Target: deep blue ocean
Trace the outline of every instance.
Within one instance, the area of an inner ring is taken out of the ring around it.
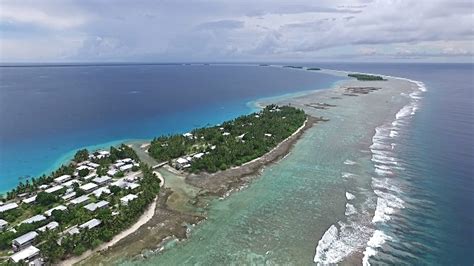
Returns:
[[[13,67],[0,67],[0,192],[16,185],[19,176],[36,175],[51,170],[71,155],[73,150],[98,144],[102,146],[132,139],[147,139],[162,134],[182,132],[198,126],[213,124],[252,111],[249,101],[264,97],[328,87],[339,79],[315,72],[276,68],[228,65],[224,66],[138,65],[115,66]],[[370,262],[376,264],[457,265],[473,265],[474,261],[474,115],[474,64],[336,64],[320,63],[307,65],[333,69],[377,73],[408,78],[424,82],[427,89],[408,131],[404,133],[399,143],[406,167],[402,177],[407,185],[403,192],[410,203],[383,226],[387,232],[398,237],[383,248]]]
[[[184,132],[193,128],[216,124],[254,110],[248,103],[259,98],[316,89],[326,88],[332,85],[338,78],[313,72],[269,67],[227,65],[223,66],[205,65],[94,65],[58,66],[38,65],[30,67],[24,65],[12,67],[0,67],[0,193],[13,187],[20,181],[19,177],[34,176],[50,172],[72,157],[75,150],[85,147],[95,148],[108,146],[128,140],[149,139],[164,134]]]

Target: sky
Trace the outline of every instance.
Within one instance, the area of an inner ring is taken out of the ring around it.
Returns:
[[[240,1],[226,0],[213,1],[151,0],[93,0],[0,0],[0,62],[222,62],[347,61],[364,62],[473,62],[474,46],[474,0],[330,0],[312,1],[244,0]]]

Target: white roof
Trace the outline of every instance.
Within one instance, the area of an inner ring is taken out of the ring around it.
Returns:
[[[0,227],[2,227],[8,224],[8,222],[2,219],[0,219]]]
[[[138,196],[134,194],[129,194],[125,196],[120,199],[122,202],[126,203],[137,198],[138,198]]]
[[[58,183],[62,183],[66,181],[72,177],[69,175],[63,175],[61,176],[60,176],[54,179],[55,182]]]
[[[43,215],[40,214],[36,215],[25,220],[20,223],[21,224],[28,223],[28,224],[37,222],[41,221],[46,220],[46,217]]]
[[[37,200],[36,199],[37,195],[33,196],[29,198],[27,198],[23,200],[22,201],[22,202],[28,204],[33,202]]]
[[[175,161],[177,161],[177,163],[182,164],[188,163],[188,160],[184,158],[179,158]]]
[[[96,173],[92,173],[82,178],[86,180],[96,177],[98,175]]]
[[[73,235],[79,233],[79,228],[78,230],[77,225],[75,225],[71,227],[64,231],[64,233],[69,233],[67,234]]]
[[[126,164],[128,165],[124,165],[120,167],[121,172],[122,171],[125,171],[130,169],[134,166],[131,164]]]
[[[192,157],[197,158],[198,158],[198,159],[202,157],[203,155],[204,157],[204,153],[198,153],[196,154]]]
[[[230,135],[230,133],[229,132],[225,132],[221,135],[226,136]]]
[[[49,185],[44,184],[39,186],[40,189],[44,189],[49,187]]]
[[[110,176],[114,176],[118,171],[116,169],[112,169],[108,171],[107,170],[107,174]]]
[[[106,206],[110,203],[107,201],[104,200],[100,201],[96,203],[91,203],[84,206],[84,208],[85,208],[90,211],[94,211],[98,208],[101,208]]]
[[[23,261],[33,257],[39,254],[40,250],[37,248],[33,246],[30,246],[12,255],[10,258],[13,262],[18,263],[23,260]]]
[[[75,179],[72,180],[68,181],[63,184],[63,185],[67,187],[71,187],[74,183],[79,183],[81,182]]]
[[[127,183],[127,187],[130,189],[134,189],[140,186],[139,184],[135,183]]]
[[[109,151],[99,150],[98,153],[102,155],[110,155],[110,152]]]
[[[94,182],[98,184],[100,184],[108,181],[111,180],[111,177],[107,176],[100,176],[102,177],[97,177],[92,180]]]
[[[268,133],[263,134],[267,137],[271,137],[273,135],[269,133]]]
[[[109,186],[104,186],[106,187],[102,187],[97,189],[92,192],[93,195],[94,193],[94,196],[98,198],[99,197],[104,193],[106,194],[110,194],[111,192],[109,188],[107,187]]]
[[[120,161],[120,162],[115,163],[113,166],[117,168],[121,167],[121,166],[125,165],[125,163]]]
[[[53,221],[44,226],[37,229],[39,231],[43,232],[47,230],[52,230],[58,227],[59,225],[60,224],[55,221]]]
[[[63,200],[67,200],[75,196],[76,194],[76,192],[72,192],[63,196],[62,197]]]
[[[79,171],[87,169],[90,169],[90,167],[85,165],[82,165],[76,168],[78,171]]]
[[[91,229],[101,224],[101,221],[97,219],[93,218],[95,219],[92,219],[85,223],[79,226],[80,228],[84,228]]]
[[[81,196],[70,201],[71,203],[75,205],[78,204],[82,203],[89,200],[89,196],[88,195],[85,195]]]
[[[88,183],[86,184],[79,187],[79,188],[83,190],[88,191],[97,187],[98,187],[97,184],[93,183]]]
[[[18,204],[16,203],[7,203],[9,204],[1,205],[0,208],[0,213],[13,209],[14,209],[18,207]]]
[[[101,165],[91,162],[87,164],[89,166],[93,168],[97,168]]]
[[[57,206],[46,211],[45,212],[44,214],[47,216],[51,216],[53,211],[56,210],[62,211],[67,210],[67,207],[63,205],[58,205],[60,206]]]
[[[62,189],[63,189],[63,186],[62,185],[58,185],[56,186],[55,186],[45,190],[46,193],[53,193]]]
[[[116,186],[121,188],[125,188],[127,186],[127,182],[126,182],[122,179],[120,179],[116,181],[111,184],[112,186]]]
[[[31,231],[13,240],[13,242],[18,243],[20,245],[21,245],[30,241],[34,239],[38,236],[38,233],[34,231]]]

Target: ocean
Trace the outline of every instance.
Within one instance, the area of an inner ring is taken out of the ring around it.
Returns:
[[[257,98],[324,88],[330,86],[337,78],[312,72],[294,71],[287,69],[251,66],[229,65],[220,66],[208,65],[119,65],[21,65],[0,67],[0,192],[13,188],[20,180],[49,173],[71,158],[76,150],[85,147],[92,149],[102,148],[132,140],[149,139],[163,134],[182,133],[194,128],[215,124],[255,110],[249,103]]]
[[[224,200],[211,203],[208,220],[194,229],[190,239],[176,245],[165,252],[147,259],[124,263],[151,264],[220,264],[227,263],[312,265],[317,258],[321,261],[342,261],[354,251],[365,264],[470,265],[474,264],[474,214],[474,172],[473,168],[474,156],[474,66],[469,64],[342,64],[315,63],[310,65],[333,69],[375,73],[403,77],[422,82],[418,93],[404,97],[411,100],[403,108],[393,111],[393,118],[386,121],[378,117],[377,112],[354,117],[362,108],[355,104],[334,115],[334,119],[308,131],[290,154],[280,162],[267,168],[250,186]],[[249,102],[265,97],[330,87],[341,78],[313,72],[288,69],[248,66],[189,66],[126,65],[122,66],[96,66],[1,68],[0,109],[0,171],[1,189],[8,189],[18,182],[18,176],[34,175],[47,171],[69,156],[72,150],[96,144],[113,143],[128,139],[145,139],[161,134],[186,131],[193,127],[216,123],[253,110]],[[390,108],[374,101],[378,108]],[[373,217],[366,221],[366,214],[372,212]],[[335,223],[339,231],[332,229]],[[375,132],[366,128],[377,128]]]

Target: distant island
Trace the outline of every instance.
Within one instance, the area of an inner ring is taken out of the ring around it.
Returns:
[[[317,71],[321,70],[321,68],[313,67],[311,67],[309,68],[306,69],[312,71]]]
[[[383,81],[387,80],[380,76],[364,74],[348,74],[349,77],[351,77],[355,78],[360,81]]]
[[[301,66],[296,66],[288,65],[283,67],[287,68],[302,69],[304,68]]]
[[[6,193],[0,206],[0,255],[4,261],[10,263],[20,263],[35,258],[41,262],[54,263],[79,256],[89,250],[98,248],[135,224],[150,206],[152,202],[156,202],[163,180],[161,176],[141,160],[133,148],[123,143],[120,147],[112,147],[108,150],[99,150],[91,153],[85,149],[77,151],[72,161],[50,174],[19,183],[17,187]],[[242,116],[217,126],[196,129],[188,133],[154,138],[148,149],[149,155],[156,159],[177,169],[191,173],[203,172],[210,173],[235,167],[263,156],[288,138],[304,126],[308,116],[302,110],[289,106],[270,105],[258,112]]]

